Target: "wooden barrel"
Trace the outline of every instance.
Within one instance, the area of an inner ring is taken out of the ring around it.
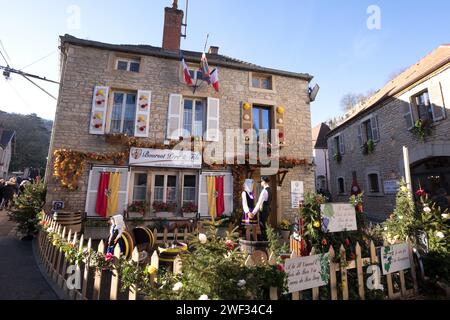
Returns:
[[[152,251],[155,244],[155,238],[152,231],[149,228],[145,227],[137,227],[132,230],[132,233],[134,237],[135,246],[140,246],[141,248],[149,253]]]
[[[159,256],[159,261],[164,263],[173,263],[173,262],[178,255],[188,250],[188,248],[187,244],[179,242],[176,242],[176,247],[172,248],[172,247],[167,248],[161,247],[158,248]]]
[[[267,253],[268,243],[270,242],[266,241],[252,241],[241,239],[239,241],[240,246],[240,250],[243,252],[250,254],[254,253],[256,251],[262,251]]]
[[[79,232],[77,233],[81,232],[82,228],[82,222],[83,218],[81,212],[55,212],[53,215],[53,220],[55,221],[63,227],[66,227],[66,230],[72,230],[72,233]]]
[[[118,241],[118,245],[120,246],[121,252],[126,258],[131,258],[132,253],[134,249],[134,242],[133,238],[129,232],[125,231],[124,231]]]

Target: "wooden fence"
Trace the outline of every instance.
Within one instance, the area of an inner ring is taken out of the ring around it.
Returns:
[[[122,293],[119,298],[119,288],[120,280],[117,270],[112,270],[110,279],[105,280],[106,271],[90,266],[90,255],[74,265],[80,276],[81,282],[79,288],[70,290],[66,283],[68,275],[66,271],[70,263],[62,250],[52,243],[52,239],[44,232],[40,232],[38,238],[38,254],[46,272],[71,299],[82,300],[92,300],[107,299],[114,300],[121,299],[136,300],[138,296],[136,286],[132,286],[126,295]],[[376,248],[371,241],[370,246],[370,257],[362,257],[360,244],[356,244],[356,260],[347,261],[344,246],[339,249],[340,257],[340,262],[333,261],[336,255],[332,246],[329,251],[329,291],[331,300],[349,300],[349,292],[348,271],[356,268],[357,280],[357,290],[359,299],[366,299],[365,278],[363,268],[370,265],[379,265],[379,258],[376,253]],[[417,284],[413,258],[410,245],[410,253],[411,269],[409,270],[412,281],[412,289],[406,287],[405,270],[397,273],[400,281],[399,290],[395,290],[393,274],[382,276],[387,284],[387,292],[386,297],[391,300],[409,296],[417,293]],[[77,246],[79,251],[94,249],[91,239],[84,239],[83,234],[81,237],[55,222],[50,216],[45,216],[44,220],[60,237]],[[276,264],[274,256],[267,257],[263,251],[257,251],[248,256],[246,262],[247,266],[263,263]],[[186,231],[180,234],[176,231],[170,233],[166,230],[162,233],[157,233],[157,243],[169,242],[175,239],[186,241],[189,235]],[[298,300],[307,295],[311,294],[311,299],[319,301],[321,288],[317,287],[306,291],[292,293],[292,300]],[[181,261],[178,256],[170,267],[175,274],[181,272]],[[270,300],[277,300],[281,293],[279,288],[270,288]],[[155,268],[159,268],[159,260],[156,250],[151,257],[151,263]],[[139,262],[139,252],[136,246],[132,253],[131,260],[137,263]],[[105,244],[102,240],[96,249],[97,252],[105,253]],[[115,247],[114,257],[120,258],[121,254],[119,246]],[[152,273],[150,281],[154,282],[156,275]],[[291,258],[297,257],[296,252],[292,251]]]

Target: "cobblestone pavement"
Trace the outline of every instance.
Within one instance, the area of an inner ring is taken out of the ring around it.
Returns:
[[[32,241],[22,241],[20,235],[16,234],[14,223],[10,221],[5,211],[3,209],[0,213],[0,300],[53,300],[58,299],[56,295],[42,276],[38,268],[33,254]]]

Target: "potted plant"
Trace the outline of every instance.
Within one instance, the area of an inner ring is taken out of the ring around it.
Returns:
[[[197,216],[198,210],[198,206],[193,202],[188,202],[183,205],[181,209],[184,218],[194,218]]]
[[[291,227],[290,223],[287,219],[283,219],[280,224],[280,228],[283,239],[283,240],[288,241],[290,236],[290,227]]]
[[[337,163],[340,163],[342,160],[342,156],[340,152],[337,152],[333,157]]]
[[[110,229],[109,219],[89,218],[84,221],[83,226],[83,230],[84,238],[86,239],[90,238],[95,240],[98,239],[104,239],[108,238]]]
[[[358,195],[353,195],[350,197],[350,201],[353,206],[354,204],[356,211],[362,213],[364,212],[363,201],[363,193],[359,193]]]
[[[172,217],[174,214],[176,208],[176,204],[174,203],[167,203],[158,201],[154,201],[152,206],[155,213],[157,217],[163,218]]]
[[[144,201],[133,201],[127,208],[127,217],[130,218],[139,218],[144,216],[148,208],[148,203]]]
[[[431,135],[432,128],[431,124],[433,123],[429,120],[424,120],[421,119],[417,120],[414,126],[411,131],[420,141],[424,142],[426,137],[430,135]]]
[[[364,155],[372,154],[375,150],[375,144],[373,140],[371,139],[368,140],[368,141],[364,143],[364,144],[361,148]]]

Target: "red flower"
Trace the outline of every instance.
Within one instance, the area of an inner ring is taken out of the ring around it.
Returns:
[[[235,243],[231,240],[226,240],[225,246],[226,244],[227,249],[231,251],[232,250],[235,248]]]
[[[139,127],[140,132],[141,131],[144,131],[145,130],[145,126],[141,127]]]
[[[428,194],[424,191],[426,190],[420,189],[418,191],[417,189],[416,195],[419,197],[425,196]]]
[[[111,260],[113,258],[113,254],[109,252],[109,254],[108,252],[105,256],[105,261],[107,262]]]
[[[347,238],[344,243],[346,245],[344,246],[349,246],[350,244],[350,240]]]
[[[285,272],[285,269],[283,264],[278,264],[277,266],[277,270],[281,272]]]
[[[322,246],[326,246],[327,245],[327,241],[328,240],[324,239],[322,241]]]

